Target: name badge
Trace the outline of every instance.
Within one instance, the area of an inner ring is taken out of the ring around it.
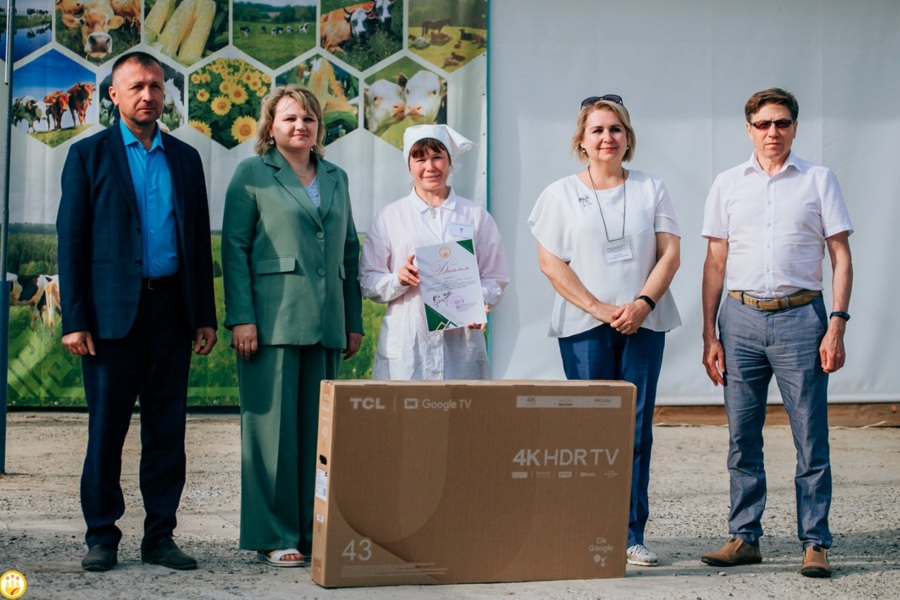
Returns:
[[[604,246],[604,255],[607,263],[610,264],[634,260],[634,255],[631,235],[622,239],[608,242]]]
[[[470,224],[454,223],[449,224],[449,234],[455,237],[465,239],[474,239],[474,226]]]

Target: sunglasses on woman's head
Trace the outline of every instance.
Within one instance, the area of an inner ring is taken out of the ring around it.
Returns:
[[[600,96],[592,96],[587,98],[583,100],[581,104],[581,108],[591,106],[600,101],[607,101],[616,103],[624,106],[623,100],[620,95],[610,94]]]

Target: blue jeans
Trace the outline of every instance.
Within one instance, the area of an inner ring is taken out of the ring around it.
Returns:
[[[658,379],[660,374],[666,334],[639,327],[638,332],[627,336],[619,333],[605,324],[585,332],[559,339],[559,344],[566,377],[571,380],[586,380],[595,379],[628,381],[636,386],[636,414],[629,519],[628,546],[643,544],[645,527],[649,516],[648,492],[652,441],[652,425]]]
[[[763,458],[763,433],[769,382],[774,374],[788,415],[797,456],[795,483],[798,520],[798,536],[804,547],[814,545],[829,548],[832,542],[828,521],[832,489],[827,417],[827,390],[828,376],[822,369],[818,348],[827,328],[827,317],[822,297],[804,306],[771,312],[762,312],[744,305],[728,295],[723,304],[719,318],[720,337],[725,351],[726,382],[724,396],[730,435],[728,461],[731,506],[728,531],[734,536],[756,546],[763,534],[761,520],[766,501],[766,479]]]

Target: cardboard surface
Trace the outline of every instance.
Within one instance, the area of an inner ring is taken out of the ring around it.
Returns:
[[[327,381],[322,384],[319,430],[315,530],[311,570],[313,581],[326,587],[624,577],[634,420],[634,386],[623,382],[494,381],[490,382],[415,382]]]

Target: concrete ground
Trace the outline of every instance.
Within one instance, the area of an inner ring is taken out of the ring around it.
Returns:
[[[897,598],[900,590],[900,511],[896,510],[900,480],[900,428],[834,428],[831,435],[834,488],[831,524],[834,535],[832,579],[811,579],[799,576],[801,550],[797,541],[793,482],[794,454],[789,428],[779,425],[766,428],[766,454],[769,491],[762,564],[725,569],[703,566],[698,556],[719,547],[727,539],[726,518],[728,502],[726,463],[727,429],[720,426],[656,427],[651,484],[651,513],[646,543],[662,557],[657,568],[628,567],[625,579],[437,586],[408,586],[326,590],[311,581],[307,570],[268,568],[254,561],[254,554],[237,549],[239,517],[239,422],[237,416],[191,416],[188,423],[188,480],[179,514],[178,543],[201,562],[198,571],[180,572],[139,563],[139,541],[143,515],[137,484],[139,429],[136,421],[127,441],[123,477],[127,511],[120,524],[125,533],[116,569],[106,573],[86,573],[79,568],[84,549],[78,487],[86,436],[86,415],[53,413],[13,413],[9,415],[6,474],[0,476],[0,573],[12,568],[26,575],[28,588],[23,599],[172,598],[197,599],[258,598],[325,599],[476,599],[501,598],[547,600],[627,598],[680,599],[754,598]]]

